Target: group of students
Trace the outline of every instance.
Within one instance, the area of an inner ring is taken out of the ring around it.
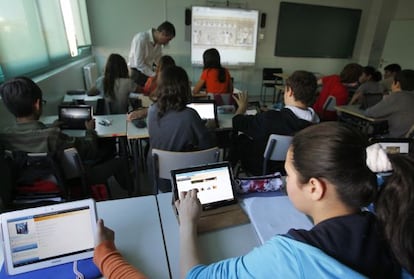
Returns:
[[[410,109],[414,106],[414,71],[409,69],[402,70],[399,64],[393,64],[387,65],[384,69],[384,80],[381,73],[371,66],[363,67],[356,63],[352,63],[345,66],[339,75],[332,75],[323,77],[317,82],[322,86],[319,94],[313,107],[323,120],[337,120],[337,115],[335,111],[328,111],[324,110],[324,105],[329,96],[335,97],[337,106],[348,105],[360,105],[365,97],[370,94],[382,94],[382,100],[376,104],[368,108],[361,106],[364,110],[364,114],[369,117],[387,119],[389,130],[388,137],[398,138],[405,137],[410,129],[414,124],[414,110]]]

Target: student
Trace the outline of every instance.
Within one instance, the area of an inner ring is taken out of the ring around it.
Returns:
[[[384,118],[388,120],[389,137],[395,137],[397,138],[405,136],[410,128],[414,123],[414,70],[403,70],[396,74],[392,87],[392,93],[381,101],[375,105],[365,110],[364,115],[375,118]]]
[[[145,32],[137,33],[132,39],[128,62],[131,72],[131,77],[139,86],[144,86],[147,78],[155,75],[153,68],[153,64],[158,62],[158,61],[162,55],[162,47],[167,44],[175,37],[175,28],[173,24],[167,21],[166,21],[159,25],[157,29],[153,28]]]
[[[203,56],[203,63],[204,65],[202,73],[199,80],[194,87],[193,92],[194,95],[200,93],[201,88],[206,87],[206,92],[214,94],[233,93],[233,86],[230,75],[229,71],[225,68],[221,66],[220,55],[217,49],[211,48],[204,51]]]
[[[390,93],[392,90],[392,84],[394,80],[395,75],[402,70],[400,65],[395,63],[387,65],[384,69],[384,77],[382,81],[380,82],[383,86],[386,93]]]
[[[143,93],[146,95],[150,95],[155,91],[157,84],[157,79],[163,69],[170,66],[175,66],[175,62],[173,58],[171,56],[167,55],[163,55],[159,60],[158,62],[155,76],[149,77],[147,80],[143,89]]]
[[[323,107],[325,103],[329,96],[335,97],[336,101],[336,105],[340,106],[347,104],[349,99],[348,84],[353,84],[357,82],[362,72],[363,67],[358,64],[354,63],[350,63],[344,67],[339,75],[332,75],[323,77],[318,80],[318,84],[323,86],[317,98],[313,108],[320,118],[327,121],[337,119],[337,113],[334,111],[323,111]]]
[[[284,97],[285,107],[279,111],[275,110],[271,110],[255,115],[244,115],[248,106],[247,94],[238,94],[234,98],[237,103],[238,107],[236,114],[233,118],[233,128],[235,135],[240,134],[235,138],[230,151],[230,161],[234,164],[240,160],[244,170],[255,175],[262,175],[263,156],[268,139],[270,134],[293,135],[300,130],[308,126],[319,122],[319,117],[310,106],[312,105],[315,99],[315,94],[317,86],[317,82],[315,77],[312,73],[304,71],[295,71],[286,81]],[[269,173],[283,169],[283,167],[273,163],[269,164]]]
[[[0,93],[3,101],[8,110],[16,117],[16,125],[9,127],[0,136],[0,143],[5,149],[13,151],[15,150],[33,153],[52,152],[58,152],[71,147],[75,147],[83,161],[96,161],[100,156],[100,151],[97,142],[97,135],[95,131],[95,120],[86,121],[85,126],[86,130],[85,137],[71,137],[61,132],[58,127],[53,127],[49,128],[39,120],[42,113],[43,102],[41,89],[31,79],[24,77],[16,77],[4,83],[0,86]],[[114,175],[121,187],[130,191],[132,190],[132,184],[128,170],[128,162],[123,158],[116,158],[94,165],[87,165],[87,181],[89,185],[106,183],[108,178]]]
[[[213,146],[212,138],[209,131],[196,111],[186,106],[191,98],[191,92],[188,77],[186,73],[181,67],[171,66],[163,70],[160,77],[156,91],[157,102],[150,106],[148,113],[148,131],[150,139],[150,149],[149,154],[151,154],[151,149],[154,148],[171,151],[191,151],[207,149]],[[171,185],[169,181],[159,190],[164,191],[171,191]],[[148,163],[149,169],[152,169],[152,163],[151,156],[148,156]]]
[[[358,104],[362,103],[363,98],[364,94],[375,93],[383,93],[384,91],[384,87],[378,82],[380,81],[382,77],[381,73],[371,66],[367,66],[363,68],[363,71],[359,79],[360,85],[349,103],[349,105]]]
[[[345,124],[337,122],[326,122],[321,124],[311,126],[297,133],[289,149],[285,165],[287,172],[287,191],[289,198],[296,208],[311,217],[315,225],[311,230],[291,229],[284,235],[276,235],[265,243],[243,256],[227,259],[208,265],[202,265],[198,252],[197,223],[201,209],[196,189],[183,193],[175,203],[179,213],[181,278],[291,278],[306,277],[306,273],[316,278],[414,278],[414,245],[412,221],[414,209],[413,192],[414,178],[411,174],[414,170],[414,159],[408,156],[399,154],[387,155],[379,144],[368,146],[368,140],[360,132]],[[111,279],[124,272],[132,279],[142,276],[134,267],[125,263],[113,243],[113,233],[102,225],[101,230],[109,231],[109,236],[102,237],[96,248],[94,259],[104,276]],[[375,205],[376,215],[360,209],[373,201]],[[379,179],[373,174],[387,172],[388,176],[378,175]],[[119,265],[109,264],[117,260]]]
[[[102,90],[104,92],[105,100],[108,105],[109,109],[108,114],[120,114],[128,112],[129,100],[129,94],[136,91],[137,85],[133,80],[129,78],[128,68],[125,59],[121,55],[117,54],[111,54],[108,58],[105,68],[104,76],[101,83],[103,88],[98,88],[98,90]],[[99,80],[97,80],[97,84],[100,84]]]
[[[402,155],[392,155],[388,157],[378,144],[367,149],[367,139],[357,131],[350,127],[338,122],[325,122],[306,128],[296,134],[289,149],[285,166],[287,173],[287,192],[291,201],[298,210],[311,217],[315,225],[310,231],[291,229],[284,235],[278,235],[243,256],[224,260],[208,265],[202,265],[198,252],[197,223],[201,209],[196,189],[182,194],[179,200],[175,203],[179,213],[180,235],[180,260],[182,278],[295,278],[307,273],[314,277],[333,278],[401,278],[402,272],[414,274],[414,242],[412,225],[414,208],[414,176],[414,160],[410,157]],[[377,185],[374,172],[392,171],[383,185]],[[375,201],[377,216],[361,208]],[[379,193],[376,187],[381,187]]]

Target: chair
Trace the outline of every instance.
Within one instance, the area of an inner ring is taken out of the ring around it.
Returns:
[[[329,118],[327,114],[326,116],[326,112],[335,112],[336,114],[336,108],[335,110],[336,102],[336,97],[329,95],[325,102],[323,106],[323,109],[321,117],[322,120],[332,120],[330,119]]]
[[[268,88],[272,88],[273,90],[273,103],[275,102],[276,90],[276,85],[283,85],[283,78],[275,75],[276,74],[282,74],[283,72],[282,68],[263,68],[262,73],[262,83],[260,97],[261,101],[265,102],[266,100],[266,92]]]
[[[154,178],[154,184],[156,188],[156,193],[158,192],[159,186],[159,179],[166,179],[170,180],[171,176],[170,171],[174,169],[186,168],[187,167],[211,163],[218,162],[220,153],[219,147],[214,147],[209,149],[199,151],[187,152],[176,152],[157,149],[152,149],[153,166]]]
[[[269,161],[277,161],[282,162],[286,160],[286,157],[287,151],[293,138],[294,137],[290,136],[273,134],[269,136],[269,137],[264,154],[263,167],[263,175],[267,174],[267,169]]]
[[[46,153],[30,153],[22,151],[13,151],[5,150],[5,157],[11,172],[12,187],[11,196],[13,208],[25,208],[66,201],[67,197],[67,191],[64,184],[58,162],[54,154]]]

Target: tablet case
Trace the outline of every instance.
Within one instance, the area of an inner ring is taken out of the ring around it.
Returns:
[[[15,275],[8,275],[4,263],[3,264],[0,273],[0,278],[9,279],[51,279],[55,278],[64,279],[70,279],[77,278],[73,270],[73,262],[68,263],[51,267],[23,273]],[[87,259],[77,261],[77,270],[82,273],[85,279],[101,278],[102,276],[98,268],[94,263],[92,257]]]

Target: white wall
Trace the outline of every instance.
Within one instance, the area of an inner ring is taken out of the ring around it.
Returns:
[[[387,10],[385,6],[398,2],[390,0],[314,0],[310,1],[297,0],[293,2],[361,9],[362,15],[353,58],[349,59],[305,58],[295,58],[277,57],[273,55],[276,38],[276,27],[280,0],[248,0],[244,1],[230,1],[230,3],[240,3],[244,8],[255,9],[267,13],[266,27],[260,31],[264,34],[264,39],[258,42],[257,55],[257,61],[256,66],[239,70],[230,70],[235,79],[235,86],[241,89],[248,90],[252,94],[260,94],[261,71],[262,67],[282,67],[287,74],[298,69],[303,69],[324,74],[336,73],[340,71],[343,66],[351,61],[366,65],[370,62],[379,64],[380,54],[372,55],[372,49],[384,43],[387,24],[391,20],[386,17],[393,17],[394,12]],[[169,20],[176,26],[177,36],[163,52],[172,55],[178,64],[184,68],[193,82],[199,78],[200,69],[192,67],[190,61],[190,43],[185,37],[186,27],[184,21],[185,9],[195,5],[208,5],[208,1],[194,0],[154,0],[150,1],[140,0],[88,0],[87,5],[94,48],[94,52],[100,69],[103,69],[106,59],[110,53],[115,52],[120,54],[127,58],[132,37],[135,33],[146,30],[152,27],[157,27],[163,20]],[[382,22],[381,28],[376,27]],[[213,1],[218,3],[226,1]]]

